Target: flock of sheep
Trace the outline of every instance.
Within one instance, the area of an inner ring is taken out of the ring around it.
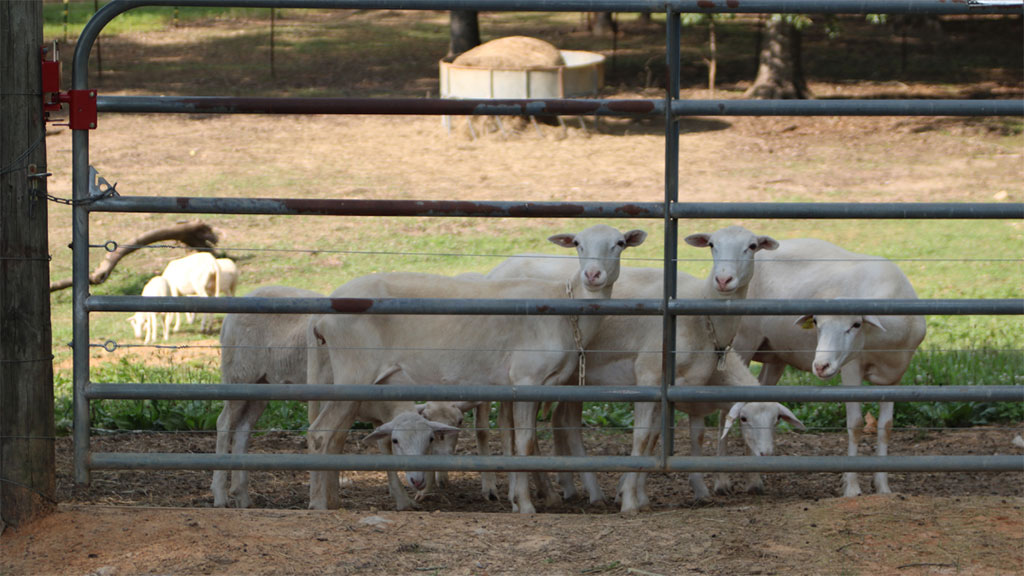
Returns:
[[[228,313],[221,330],[223,383],[482,385],[557,385],[577,383],[581,353],[586,355],[586,385],[660,386],[662,372],[660,349],[663,329],[659,317],[607,316],[277,315]],[[787,365],[825,379],[840,373],[843,386],[898,384],[926,331],[923,316],[810,315],[798,319],[776,316],[681,316],[677,317],[675,383],[682,386],[751,386],[776,384]],[[662,297],[662,270],[620,266],[622,251],[645,242],[646,232],[596,225],[576,234],[557,234],[548,240],[577,253],[577,259],[525,254],[509,258],[488,273],[453,276],[407,273],[374,274],[352,280],[332,292],[331,298],[612,298],[642,299]],[[686,236],[687,245],[710,249],[714,266],[704,280],[679,272],[678,298],[734,299],[917,298],[900,268],[882,258],[852,253],[827,242],[811,239],[776,240],[735,225],[711,233]],[[446,454],[453,450],[464,412],[475,411],[478,453],[488,455],[489,402],[309,402],[308,450],[315,454],[339,453],[354,421],[372,422],[376,428],[367,440],[377,440],[383,452],[411,455]],[[759,457],[773,454],[775,424],[784,421],[799,429],[804,425],[784,405],[773,403],[680,403],[675,407],[689,415],[691,454],[701,455],[705,416],[721,410],[724,415],[717,454],[725,454],[725,434],[738,422],[748,452]],[[171,263],[163,275],[162,295],[231,295],[237,273],[231,261],[198,254]],[[216,453],[244,453],[266,401],[226,401],[217,423]],[[517,402],[500,406],[499,422],[505,454],[523,456],[536,454],[537,403]],[[559,495],[544,473],[510,472],[508,496],[514,511],[534,513],[529,486],[531,477],[548,505],[578,496],[573,473],[558,473]],[[558,403],[551,417],[555,454],[584,456],[581,403]],[[635,403],[632,456],[652,456],[660,434],[660,411],[654,403]],[[235,471],[215,471],[212,486],[215,507],[250,505],[246,471]],[[615,496],[625,514],[649,508],[645,473],[624,473]],[[339,507],[338,473],[329,471],[310,472],[310,509]],[[856,456],[864,422],[859,403],[847,403],[848,455]],[[877,455],[887,455],[893,412],[892,403],[880,404]],[[445,480],[443,473],[405,472],[417,498]],[[266,285],[248,296],[283,298],[323,297],[308,290]],[[388,472],[389,488],[399,511],[414,505],[395,472]],[[594,473],[583,473],[581,481],[591,503],[605,500]],[[480,473],[484,498],[499,498],[494,472]],[[843,474],[842,494],[853,497],[861,492],[856,473]],[[689,477],[696,500],[710,496],[701,473]],[[714,492],[727,493],[733,489],[726,474],[714,475]],[[885,472],[873,475],[876,492],[890,492]],[[760,476],[749,474],[744,490],[763,492]],[[756,379],[747,368],[751,360],[764,364]],[[136,319],[133,324],[155,326],[155,315]]]

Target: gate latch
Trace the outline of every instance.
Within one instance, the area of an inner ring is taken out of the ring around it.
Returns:
[[[69,119],[67,125],[73,130],[86,130],[95,129],[97,125],[97,94],[95,90],[71,90],[64,92],[60,91],[61,65],[56,41],[51,47],[43,46],[40,50],[42,82],[43,109],[47,122],[55,122],[50,117],[50,112],[59,112],[64,102],[68,104]]]

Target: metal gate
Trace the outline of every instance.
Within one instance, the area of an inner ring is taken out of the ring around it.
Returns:
[[[356,386],[239,384],[235,385],[192,385],[91,382],[89,371],[89,313],[130,311],[185,312],[340,313],[346,302],[324,298],[283,301],[269,298],[199,299],[89,295],[89,219],[91,212],[135,212],[371,216],[605,218],[656,218],[665,221],[664,296],[659,300],[611,300],[607,301],[529,300],[377,299],[364,313],[440,314],[662,315],[664,319],[663,354],[675,354],[675,315],[791,315],[814,314],[943,315],[1024,315],[1024,301],[1019,299],[947,300],[755,300],[718,301],[675,299],[677,221],[684,218],[949,219],[1023,219],[1024,204],[942,203],[679,203],[679,119],[690,116],[978,116],[989,115],[1024,116],[1024,101],[921,100],[753,101],[680,99],[680,15],[684,13],[866,13],[965,14],[1021,13],[1020,0],[971,0],[963,3],[940,0],[749,0],[717,2],[698,0],[194,0],[114,0],[98,11],[82,31],[74,54],[71,105],[79,109],[79,121],[73,120],[73,305],[74,457],[76,482],[87,483],[92,469],[407,470],[762,472],[816,472],[1021,471],[1024,461],[1018,456],[816,457],[674,457],[670,416],[662,414],[662,454],[650,457],[432,456],[91,453],[89,401],[102,399],[441,400],[659,402],[667,413],[675,402],[736,401],[1024,401],[1021,386],[773,387],[672,387],[674,361],[667,362],[661,388],[627,387]],[[88,56],[99,33],[116,15],[140,6],[233,6],[231,7],[579,12],[665,12],[668,82],[664,100],[486,100],[102,96],[88,89]],[[662,118],[665,125],[665,195],[663,203],[597,203],[246,199],[179,197],[108,196],[96,186],[89,159],[89,108],[96,112],[265,114],[576,115]]]

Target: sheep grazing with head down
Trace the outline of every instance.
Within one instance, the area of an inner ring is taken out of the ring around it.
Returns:
[[[308,354],[307,333],[310,316],[297,314],[233,314],[226,315],[221,332],[222,358],[222,383],[272,383],[279,384],[332,383],[328,357]],[[383,451],[408,455],[447,454],[451,450],[461,423],[461,412],[448,403],[436,402],[418,406],[406,401],[359,402],[359,419],[378,426],[367,440],[377,440]],[[216,453],[243,454],[247,452],[251,433],[268,402],[253,400],[226,400],[217,422]],[[212,487],[215,507],[225,507],[232,498],[238,508],[250,507],[247,470],[233,471],[228,487],[228,470],[216,470],[213,475]],[[279,286],[267,286],[255,289],[247,297],[280,298],[323,298],[322,294],[303,289]],[[388,472],[389,489],[400,511],[413,506],[395,472]],[[427,482],[424,472],[406,472],[406,480],[417,490],[426,490]],[[319,412],[319,402],[310,402],[311,422]]]
[[[587,353],[586,384],[659,386],[662,378],[661,354],[662,336],[661,320],[653,317],[610,316],[605,318]],[[681,316],[676,319],[676,384],[686,386],[724,385],[739,386],[758,385],[747,369],[727,350],[739,321],[736,317]],[[677,297],[684,298],[730,299],[743,298],[754,271],[754,253],[775,248],[777,242],[768,236],[759,236],[739,226],[731,226],[710,234],[694,234],[686,238],[687,244],[711,249],[714,263],[708,278],[699,279],[680,271],[677,278]],[[558,403],[552,421],[556,453],[585,456],[581,435],[582,415],[580,403]],[[524,255],[508,259],[488,275],[494,277],[534,276],[551,279],[563,275],[568,263],[544,256]],[[659,269],[623,267],[615,296],[625,298],[661,298],[663,289],[663,271]],[[651,455],[660,435],[660,409],[653,403],[636,403],[632,456]],[[650,505],[645,489],[646,473],[628,473],[621,480],[618,493],[622,512],[632,514]],[[703,416],[732,407],[727,403],[684,403],[676,406],[690,415],[691,453],[700,455],[704,432]],[[799,423],[786,408],[776,403],[751,403],[744,409],[748,412],[763,411],[771,418]],[[604,498],[594,474],[587,473],[580,475],[592,503]],[[710,496],[701,474],[691,474],[690,482],[697,500]],[[743,431],[748,447],[764,444],[753,435],[770,435],[770,430],[748,428]],[[576,494],[571,473],[563,473],[558,476],[565,495],[570,498]],[[729,491],[728,478],[719,474],[716,478],[716,492]],[[724,452],[724,443],[719,442],[719,451]]]
[[[567,381],[577,368],[580,348],[589,345],[601,321],[599,316],[568,317],[544,315],[521,316],[332,314],[315,316],[311,322],[312,336],[329,353],[335,385],[406,383],[429,385],[555,385]],[[609,298],[619,274],[619,256],[628,247],[641,245],[647,234],[638,230],[623,233],[599,224],[576,234],[552,235],[551,242],[577,251],[578,267],[558,281],[524,278],[496,280],[473,276],[454,277],[399,273],[365,276],[351,281],[331,294],[333,299],[398,298],[454,298],[555,299],[572,295],[583,298]],[[339,453],[356,412],[352,402],[329,402],[323,405],[307,439],[311,453]],[[536,402],[519,402],[513,408],[516,455],[527,456],[534,452],[537,410]],[[311,471],[310,508],[337,507],[337,490],[332,488],[331,475]],[[526,473],[513,472],[510,478],[513,509],[523,513],[534,513]]]
[[[128,319],[133,328],[135,338],[142,338],[144,333],[144,343],[156,342],[158,333],[158,313],[152,312],[137,312]],[[163,276],[155,276],[146,283],[140,295],[151,297],[171,297],[171,287]],[[169,333],[172,319],[170,313],[164,313],[164,332],[163,337],[165,341],[169,338]]]
[[[206,297],[220,294],[221,289],[220,270],[215,257],[208,252],[200,252],[170,261],[161,274],[171,287],[171,296],[177,297],[184,296],[193,296]],[[204,313],[201,324],[201,329],[205,332],[212,323],[212,316]],[[175,313],[174,332],[180,328],[180,314]],[[194,317],[194,313],[186,313],[186,321],[191,323]],[[213,286],[212,291],[208,290],[208,286]]]
[[[748,316],[743,318],[733,345],[747,363],[752,360],[764,363],[758,379],[765,385],[774,385],[779,381],[786,366],[812,373],[824,380],[840,374],[843,386],[860,386],[863,380],[876,385],[898,385],[925,333],[925,320],[923,316],[808,315],[795,320],[781,316]],[[748,297],[763,299],[917,299],[916,294],[908,279],[896,265],[884,258],[854,253],[822,240],[812,239],[784,240],[777,251],[758,260],[760,269],[749,287]],[[860,403],[846,403],[849,456],[856,456],[864,423]],[[887,456],[893,416],[893,403],[884,401],[879,407],[877,456]],[[843,475],[843,496],[855,496],[861,493],[856,473],[848,472]],[[880,493],[890,493],[886,472],[874,474],[874,489]]]

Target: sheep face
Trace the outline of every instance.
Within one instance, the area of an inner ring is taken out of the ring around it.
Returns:
[[[623,233],[614,228],[604,225],[595,225],[577,234],[561,234],[549,237],[550,241],[563,247],[576,249],[580,263],[580,281],[584,288],[591,292],[598,292],[612,285],[619,277],[621,253],[628,247],[640,246],[646,238],[646,232],[639,230],[633,230]]]
[[[886,331],[879,319],[873,316],[865,315],[804,315],[797,320],[795,324],[807,329],[817,329],[817,344],[812,369],[815,375],[824,380],[835,376],[843,366],[858,356],[864,349],[867,331],[872,330]]]
[[[745,444],[750,454],[754,456],[770,456],[774,454],[776,424],[786,421],[797,429],[804,430],[805,426],[790,410],[781,404],[772,402],[735,403],[726,418],[722,439],[728,433],[734,423],[738,421]]]
[[[705,233],[692,234],[684,239],[690,246],[711,248],[714,263],[711,276],[715,290],[722,296],[728,296],[748,285],[754,274],[754,254],[761,250],[775,250],[780,244],[770,236],[759,236],[740,226],[730,226],[709,234]]]
[[[133,329],[135,338],[143,338],[143,332],[147,327],[147,316],[143,313],[136,313],[129,318],[128,321],[131,325]]]
[[[458,434],[459,428],[428,420],[418,413],[406,412],[399,415],[389,422],[381,425],[373,432],[365,440],[387,442],[391,453],[398,455],[418,456],[430,454],[446,454],[435,449],[442,444],[445,436]],[[405,475],[407,484],[420,491],[425,485],[426,479],[424,471],[407,471]]]

